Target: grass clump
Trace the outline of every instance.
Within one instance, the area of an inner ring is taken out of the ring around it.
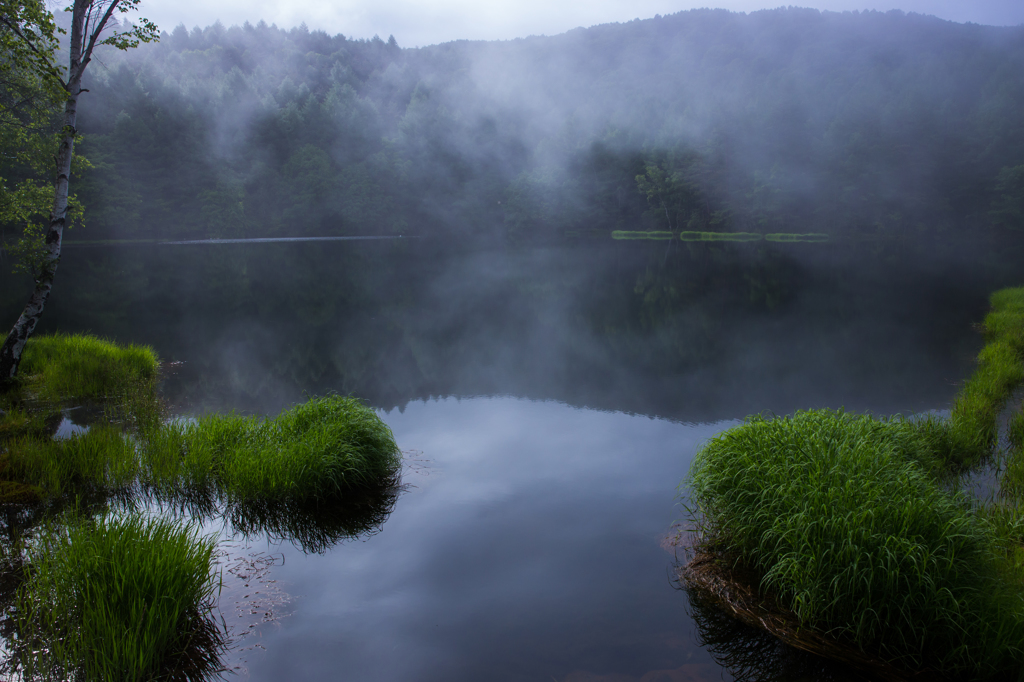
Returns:
[[[135,483],[140,471],[139,458],[135,445],[117,425],[97,424],[87,431],[65,439],[22,437],[6,443],[6,468],[3,474],[7,479],[39,487],[48,497],[60,497],[87,488],[98,491],[112,492],[126,489]]]
[[[149,382],[155,378],[159,364],[156,354],[149,346],[121,345],[89,335],[59,333],[50,335],[32,337],[26,345],[19,369],[22,378],[41,399],[61,400],[71,397],[78,399],[94,399],[119,395],[133,384]]]
[[[754,417],[709,441],[696,456],[690,474],[691,503],[707,542],[761,576],[761,589],[773,595],[803,623],[882,656],[902,667],[915,670],[928,665],[949,674],[983,675],[1016,670],[1024,660],[1024,605],[1016,582],[1006,579],[1005,555],[991,529],[935,479],[942,466],[934,446],[943,436],[936,423],[853,415],[819,409],[776,419]]]
[[[990,297],[991,310],[984,320],[986,343],[977,359],[977,368],[957,396],[948,423],[950,449],[947,454],[950,466],[964,471],[979,464],[991,456],[998,434],[998,417],[1011,393],[1024,381],[1024,287],[1004,289],[996,292]],[[1014,469],[1012,461],[1009,468]]]
[[[311,399],[284,412],[272,419],[231,415],[209,415],[192,422],[181,422],[168,426],[163,433],[150,441],[147,462],[154,484],[181,488],[212,484],[230,499],[299,500],[328,500],[354,488],[377,485],[393,478],[400,465],[400,452],[388,427],[370,408],[353,398],[328,396]]]
[[[30,550],[26,575],[17,595],[18,632],[24,646],[19,653],[26,678],[101,680],[202,679],[216,663],[222,636],[209,616],[219,583],[213,571],[215,540],[200,536],[195,528],[165,519],[134,514],[118,518],[108,517],[45,527]]]

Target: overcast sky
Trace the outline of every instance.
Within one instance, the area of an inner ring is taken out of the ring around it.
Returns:
[[[218,0],[143,0],[141,14],[155,21],[162,29],[169,30],[182,23],[188,27],[209,25],[219,20],[227,26],[262,20],[286,28],[305,22],[310,29],[322,29],[332,34],[341,33],[354,38],[394,35],[402,47],[413,47],[460,39],[509,39],[531,35],[554,35],[577,27],[651,17],[709,5],[685,0],[429,0]],[[872,9],[883,10],[897,9],[933,15],[953,21],[997,25],[1018,25],[1024,23],[1024,0],[811,0],[801,5],[835,11]],[[779,6],[763,0],[721,0],[711,6],[746,12]]]

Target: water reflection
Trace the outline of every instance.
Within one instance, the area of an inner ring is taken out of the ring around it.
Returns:
[[[695,633],[699,644],[707,650],[718,664],[737,682],[856,682],[871,679],[853,672],[848,668],[793,648],[761,630],[745,624],[728,614],[713,602],[703,597],[699,590],[680,580],[679,587],[686,595],[689,606],[688,612],[695,626]]]
[[[780,412],[825,405],[881,411],[918,411],[937,407],[925,394],[946,396],[948,384],[966,374],[977,347],[969,326],[983,314],[988,292],[1017,275],[1001,266],[938,262],[914,253],[876,253],[848,245],[841,251],[795,251],[791,245],[615,243],[612,249],[586,244],[561,249],[459,252],[427,240],[85,249],[68,254],[41,329],[77,329],[154,345],[165,359],[185,362],[165,384],[166,395],[180,411],[231,410],[272,414],[314,392],[352,393],[386,409],[433,396],[513,395],[692,421],[708,421],[768,410]],[[0,312],[10,318],[24,301],[14,279],[0,286]]]
[[[154,345],[164,359],[184,362],[165,374],[164,392],[173,413],[189,415],[211,410],[273,414],[311,394],[356,394],[384,411],[401,447],[423,451],[421,467],[405,473],[406,492],[391,488],[339,509],[224,507],[211,495],[165,502],[165,509],[210,520],[224,513],[224,534],[239,532],[245,557],[255,552],[289,599],[292,616],[258,640],[263,645],[225,662],[246,667],[251,680],[316,679],[342,674],[351,679],[653,682],[657,680],[794,679],[826,675],[819,666],[695,603],[687,617],[687,596],[671,586],[672,560],[657,544],[676,517],[676,487],[700,443],[749,413],[817,407],[916,412],[947,407],[982,343],[970,325],[982,316],[989,292],[1017,277],[1019,261],[1009,252],[982,267],[881,250],[808,244],[800,258],[792,245],[638,241],[519,251],[454,251],[425,240],[69,250],[44,325]],[[22,305],[15,287],[0,286],[0,313]]]

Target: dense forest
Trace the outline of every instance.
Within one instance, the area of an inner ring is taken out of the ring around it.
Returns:
[[[1024,28],[987,27],[898,12],[835,13],[786,8],[748,14],[701,10],[512,41],[452,43],[406,50],[394,39],[355,40],[302,27],[286,30],[265,24],[168,30],[158,42],[126,53],[106,51],[89,74],[80,114],[81,152],[91,164],[72,185],[85,209],[85,228],[72,231],[70,240],[403,234],[487,242],[535,243],[589,230],[683,230],[824,232],[837,236],[945,236],[1020,228],[1024,219]]]

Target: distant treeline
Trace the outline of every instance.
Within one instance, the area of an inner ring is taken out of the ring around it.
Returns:
[[[937,234],[1022,227],[1024,209],[1024,28],[983,27],[899,12],[833,13],[791,8],[742,14],[709,9],[505,42],[460,42],[403,50],[394,39],[355,40],[301,27],[285,30],[262,23],[238,27],[174,28],[155,43],[127,53],[107,52],[92,73],[78,123],[86,138],[79,148],[94,166],[74,185],[86,208],[86,229],[71,234],[71,239],[409,234],[534,242],[582,229],[823,233]]]

